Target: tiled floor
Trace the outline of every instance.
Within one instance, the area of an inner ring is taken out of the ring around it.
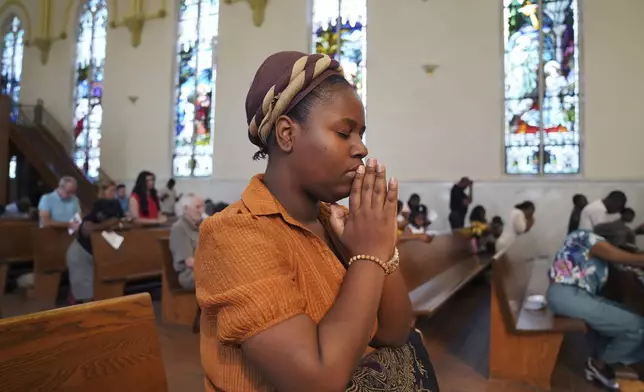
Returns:
[[[487,380],[489,347],[489,285],[482,280],[470,285],[448,303],[436,316],[429,320],[422,321],[419,326],[427,340],[428,348],[439,378],[442,392],[540,392],[534,388],[514,383]],[[158,330],[166,367],[166,373],[170,390],[179,392],[192,391],[203,391],[203,375],[200,364],[199,353],[199,338],[191,332],[190,328],[163,325],[159,324]],[[566,338],[553,378],[553,392],[599,392],[603,390],[586,382],[582,377],[583,360],[585,356],[583,336],[571,335]],[[6,316],[23,313],[29,310],[30,304],[23,302],[17,295],[9,295],[5,299],[3,308]],[[626,392],[644,392],[644,388],[639,382],[622,389]],[[158,314],[159,302],[154,302]]]

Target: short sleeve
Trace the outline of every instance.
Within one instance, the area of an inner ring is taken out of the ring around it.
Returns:
[[[275,227],[274,217],[266,216],[258,217],[233,211],[224,215],[218,214],[206,220],[201,227],[195,265],[195,278],[197,298],[202,309],[211,323],[216,323],[218,333],[217,337],[221,343],[239,345],[249,338],[285,320],[304,313],[306,302],[295,281],[294,269],[285,256],[283,241],[279,240],[280,234]]]
[[[605,241],[605,239],[601,236],[589,231],[583,233],[586,237],[585,241],[589,249],[599,242]]]
[[[45,194],[47,195],[44,195],[40,198],[38,206],[38,210],[42,212],[47,212],[51,213],[51,207],[49,199],[49,195]]]

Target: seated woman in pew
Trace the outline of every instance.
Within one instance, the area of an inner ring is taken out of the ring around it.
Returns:
[[[616,390],[618,386],[614,374],[614,366],[622,364],[628,366],[644,362],[644,318],[620,304],[603,297],[600,293],[608,280],[609,264],[644,267],[644,254],[626,252],[611,244],[602,237],[590,231],[578,230],[568,235],[563,245],[557,253],[549,273],[551,283],[547,292],[547,303],[551,310],[557,315],[584,320],[591,330],[597,333],[602,339],[589,342],[594,353],[587,361],[585,370],[588,381],[596,380],[608,388]],[[640,371],[640,379],[644,375]]]
[[[155,186],[155,175],[148,171],[141,171],[137,177],[129,202],[129,213],[134,224],[145,226],[151,226],[163,224],[167,221],[167,217],[160,211],[160,203]]]
[[[93,299],[93,291],[94,263],[92,250],[91,235],[92,231],[108,231],[119,227],[122,228],[124,215],[119,202],[115,197],[116,184],[108,183],[101,186],[100,198],[96,200],[91,211],[83,218],[76,237],[69,246],[66,256],[66,261],[69,272],[69,279],[73,298],[70,298],[70,302],[87,302]]]
[[[202,223],[195,263],[196,295],[202,311],[201,352],[206,391],[317,391],[364,390],[366,383],[381,390],[438,390],[434,373],[419,335],[410,329],[411,307],[407,289],[398,266],[395,231],[398,184],[394,178],[387,181],[385,166],[371,158],[362,166],[368,152],[362,141],[365,125],[364,108],[355,91],[342,75],[340,64],[326,55],[280,52],[269,57],[259,68],[248,93],[246,103],[249,138],[260,149],[255,158],[269,156],[265,173],[252,178],[241,199]],[[335,204],[349,195],[349,210]]]
[[[470,223],[469,234],[476,239],[476,242],[479,252],[488,252],[494,255],[495,251],[495,245],[496,239],[493,233],[491,225],[488,224],[486,216],[486,211],[484,207],[480,205],[476,205],[472,210],[469,217]]]
[[[400,243],[408,241],[422,241],[428,243],[433,240],[434,236],[438,234],[436,231],[429,230],[428,228],[431,223],[428,218],[427,213],[427,207],[423,205],[419,205],[416,209],[412,210],[410,214],[410,221],[398,237],[397,243]]]

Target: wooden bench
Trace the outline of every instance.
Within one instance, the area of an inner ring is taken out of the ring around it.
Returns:
[[[119,231],[118,234],[125,238],[119,249],[115,249],[103,239],[100,232],[92,233],[91,237],[95,268],[94,275],[94,299],[98,300],[118,297],[124,295],[125,283],[133,281],[151,278],[162,277],[162,255],[158,242],[158,238],[169,237],[169,228],[134,228]]]
[[[551,377],[565,332],[585,332],[585,325],[583,321],[555,316],[549,309],[529,310],[524,308],[525,299],[531,295],[540,294],[545,295],[549,282],[547,274],[551,261],[546,259],[527,260],[516,256],[505,255],[493,261],[493,276],[492,280],[489,373],[490,379],[519,380],[550,391]]]
[[[400,256],[400,268],[408,288],[414,317],[422,316],[430,317],[457,292],[489,266],[490,260],[487,256],[479,256],[475,254],[469,237],[458,232],[452,234],[436,236],[430,244],[417,241],[405,242],[399,246]]]
[[[26,262],[32,261],[34,257],[33,243],[31,233],[34,228],[37,228],[38,223],[30,220],[0,220],[0,316],[2,315],[1,306],[4,295],[7,279],[8,272],[10,264]]]
[[[156,329],[152,305],[148,293],[63,308],[0,320],[0,368],[1,390],[7,392],[17,392],[43,390],[52,391],[66,391],[79,390],[96,392],[129,391],[167,391],[167,385],[162,357]]]
[[[178,278],[178,274],[174,269],[173,260],[168,238],[158,238],[163,265],[162,290],[162,318],[164,323],[193,326],[194,328],[199,308],[194,291],[185,290],[180,284]]]
[[[66,260],[66,256],[69,246],[75,237],[75,234],[70,235],[66,228],[60,228],[48,227],[46,228],[34,228],[31,233],[34,244],[34,287],[30,294],[31,297],[52,308],[55,306],[62,275],[67,269]]]

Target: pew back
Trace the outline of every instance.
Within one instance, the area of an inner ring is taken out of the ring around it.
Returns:
[[[122,230],[117,233],[125,238],[119,249],[115,249],[97,232],[91,235],[92,245],[95,267],[94,282],[95,290],[95,299],[105,299],[123,295],[125,282],[140,279],[162,277],[162,256],[157,240],[160,238],[169,236],[169,228],[134,228],[127,230]]]
[[[67,270],[66,261],[67,250],[75,237],[75,234],[70,235],[66,228],[60,228],[48,227],[46,228],[34,228],[31,233],[34,243],[34,288],[32,294],[34,298],[51,307],[55,304],[61,279],[62,273]]]
[[[0,220],[0,263],[11,262],[29,261],[33,260],[33,240],[31,235],[31,231],[38,226],[37,222],[29,220]]]
[[[97,392],[121,390],[152,391],[167,391],[167,386],[161,352],[157,336],[151,300],[148,294],[139,294],[111,300],[102,301],[0,320],[0,376],[3,392],[17,392],[39,390],[84,390]]]
[[[46,228],[36,228],[32,230],[31,234],[34,240],[34,272],[46,274],[51,273],[59,273],[66,270],[66,254],[69,246],[75,237],[75,234],[70,235],[66,228],[58,228],[48,227]]]

